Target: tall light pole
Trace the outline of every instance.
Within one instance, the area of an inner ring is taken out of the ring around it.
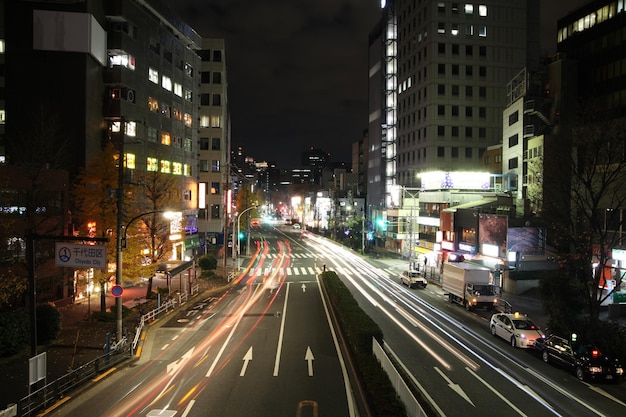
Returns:
[[[236,234],[237,242],[237,246],[236,251],[237,257],[239,256],[240,252],[240,240],[239,236],[240,230],[240,219],[242,215],[250,210],[257,208],[257,205],[253,205],[253,206],[246,209],[241,212],[237,217],[237,236]]]

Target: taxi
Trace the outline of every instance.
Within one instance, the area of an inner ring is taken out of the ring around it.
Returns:
[[[528,348],[533,347],[536,340],[545,337],[544,333],[525,315],[516,312],[514,313],[497,313],[492,316],[490,322],[490,331],[493,336],[500,337],[509,342],[513,347]]]

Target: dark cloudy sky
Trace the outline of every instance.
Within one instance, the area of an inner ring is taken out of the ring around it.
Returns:
[[[368,35],[380,17],[379,0],[178,0],[170,3],[175,12],[203,37],[225,38],[229,102],[232,126],[232,147],[243,146],[246,154],[258,161],[276,161],[280,167],[299,167],[301,152],[311,147],[321,148],[331,154],[331,160],[350,162],[351,144],[362,137],[368,121],[367,90],[368,56]],[[555,51],[556,20],[587,1],[583,0],[542,0],[542,51]]]

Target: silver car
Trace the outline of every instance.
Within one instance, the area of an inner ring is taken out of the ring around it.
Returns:
[[[502,338],[509,342],[514,347],[526,348],[533,347],[537,339],[545,337],[544,333],[526,316],[517,312],[515,313],[497,313],[492,316],[490,322],[490,330],[492,335]]]

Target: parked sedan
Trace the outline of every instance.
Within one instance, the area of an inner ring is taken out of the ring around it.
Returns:
[[[611,381],[617,383],[623,374],[623,368],[618,359],[612,359],[605,355],[596,347],[590,344],[576,343],[572,343],[567,339],[555,335],[551,335],[543,339],[538,339],[535,344],[535,348],[541,351],[542,358],[546,363],[551,362],[555,363],[565,368],[573,371],[579,380],[594,379],[606,379]]]
[[[526,316],[516,312],[511,314],[503,313],[494,314],[491,318],[490,323],[490,330],[492,335],[500,337],[506,340],[514,347],[526,348],[533,347],[536,340],[544,337],[543,332]]]

